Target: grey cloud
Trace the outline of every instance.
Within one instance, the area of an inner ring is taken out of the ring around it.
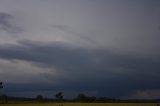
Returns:
[[[51,82],[54,81],[56,83],[40,83],[33,84],[33,82],[28,85],[24,83],[22,85],[18,84],[7,84],[5,89],[22,91],[52,90],[61,89],[75,91],[73,90],[82,91],[80,90],[96,91],[99,95],[110,96],[120,96],[127,95],[131,92],[148,90],[153,89],[160,89],[159,81],[160,82],[159,76],[160,64],[160,53],[159,44],[160,34],[158,29],[157,31],[157,26],[159,26],[159,19],[160,15],[159,12],[160,2],[156,0],[138,1],[140,0],[118,0],[120,1],[112,0],[97,0],[93,1],[87,0],[78,1],[74,0],[69,1],[63,0],[59,1],[51,0],[42,1],[38,0],[14,0],[7,1],[5,0],[0,3],[0,34],[3,36],[0,36],[1,41],[0,44],[0,57],[1,61],[8,60],[6,61],[22,60],[30,63],[43,70],[40,76],[46,78]],[[52,70],[57,69],[58,77],[53,76],[52,74],[44,73],[46,67]],[[9,64],[5,66],[8,67],[12,64],[2,62],[0,69],[3,70],[3,64]],[[27,39],[35,41],[42,41],[40,42],[24,41],[16,42],[23,39]],[[20,37],[14,38],[9,35],[21,35]],[[16,68],[10,71],[16,72]],[[6,45],[8,44],[18,44],[16,45]],[[32,78],[32,73],[28,73]],[[24,29],[24,33],[20,33]],[[60,42],[67,42],[70,44],[64,43]],[[0,74],[0,78],[2,78],[2,74]],[[47,43],[52,41],[54,43]],[[17,64],[15,67],[19,68]],[[9,80],[3,76],[4,79]],[[7,75],[6,71],[3,72]],[[34,76],[33,79],[37,80]],[[19,80],[17,77],[15,80]],[[27,86],[33,86],[30,88]],[[42,80],[38,79],[39,82]],[[38,74],[37,78],[39,78]]]
[[[52,24],[51,27],[61,30],[62,30],[66,31],[67,29],[67,31],[71,29],[70,28],[64,25],[62,25]]]
[[[98,42],[97,42],[92,38],[91,38],[86,35],[82,33],[77,33],[79,32],[74,31],[74,29],[68,26],[62,25],[53,24],[50,26],[56,29],[58,29],[67,33],[71,35],[75,35],[74,36],[81,39],[82,40],[84,40],[92,44],[94,44],[98,46],[100,46]]]
[[[14,20],[14,16],[11,16],[13,15],[6,13],[2,13],[1,11],[0,16],[0,30],[7,31],[5,32],[12,33],[18,33],[22,31],[22,28],[19,27],[15,25],[14,24],[12,21],[13,18]]]
[[[59,89],[63,89],[65,90],[69,89],[80,90],[84,89],[85,90],[95,90],[101,95],[118,96],[122,95],[126,95],[136,90],[151,89],[160,88],[159,83],[159,79],[160,61],[154,61],[149,58],[143,58],[132,56],[120,55],[107,50],[89,50],[81,48],[76,48],[67,44],[56,43],[46,44],[38,43],[23,41],[20,46],[13,46],[0,47],[0,58],[11,60],[15,59],[33,62],[37,65],[41,67],[48,67],[52,68],[53,67],[57,69],[59,74],[61,74],[57,80],[57,84],[50,85],[50,84],[46,85],[45,88],[40,83],[36,85],[43,89],[56,89],[55,86]],[[52,81],[52,76],[48,78]],[[38,89],[34,87],[30,89]],[[46,75],[43,76],[46,77]]]

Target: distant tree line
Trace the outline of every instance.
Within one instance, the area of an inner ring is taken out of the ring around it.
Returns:
[[[57,99],[48,99],[48,101],[57,102],[73,102],[88,103],[160,103],[160,99],[154,99],[148,100],[148,99],[146,100],[142,99],[144,100],[134,99],[126,99],[124,100],[112,98],[105,97],[101,97],[89,96],[83,93],[80,93],[77,95],[78,96],[72,99],[64,99],[64,97],[63,92],[59,92],[55,94],[55,98]],[[43,97],[43,96],[41,97],[42,102],[45,101],[47,101],[47,98],[46,100],[44,99],[42,99]],[[39,97],[38,95],[36,100],[38,101],[40,100]]]
[[[41,95],[37,95],[36,98],[30,98],[14,97],[10,97],[1,93],[1,90],[0,92],[0,103],[7,103],[9,101],[14,101],[21,102],[19,101],[35,102],[81,102],[88,103],[92,102],[101,103],[134,103],[132,102],[137,103],[142,103],[140,102],[147,103],[160,103],[160,99],[145,100],[133,99],[135,100],[131,99],[128,99],[124,100],[112,98],[105,97],[101,97],[89,96],[83,93],[80,93],[77,95],[78,96],[72,99],[64,99],[64,95],[63,92],[59,92],[54,95],[55,98],[50,99],[46,98],[45,98]],[[3,87],[3,84],[4,83],[0,82],[0,91]]]
[[[41,95],[38,95],[34,98],[30,98],[16,97],[12,97],[5,95],[1,95],[0,98],[0,104],[3,103],[10,103],[10,101],[19,102],[36,102],[40,103],[51,102],[56,102],[60,103],[67,102],[73,102],[77,103],[75,102],[86,103],[160,103],[160,99],[146,100],[140,100],[136,99],[138,100],[134,99],[136,100],[130,99],[130,100],[128,99],[124,100],[111,98],[103,97],[88,96],[83,93],[78,94],[77,97],[76,97],[72,99],[64,99],[64,96],[62,92],[59,92],[54,95],[56,97],[51,99],[45,98]]]
[[[85,95],[87,94],[81,93],[79,94],[78,94],[76,98],[73,99],[73,102],[104,102],[102,103],[107,102],[113,102],[117,101],[113,98],[101,97],[89,96]]]

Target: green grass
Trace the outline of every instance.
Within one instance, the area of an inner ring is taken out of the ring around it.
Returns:
[[[157,104],[155,103],[35,103],[29,104],[30,103],[26,104],[0,104],[0,106],[60,106],[60,104],[63,104],[63,106],[157,106]]]

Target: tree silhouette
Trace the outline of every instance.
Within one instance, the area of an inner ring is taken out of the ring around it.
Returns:
[[[94,96],[87,96],[87,95],[83,93],[79,93],[81,94],[78,94],[77,98],[75,98],[75,101],[82,102],[96,102],[97,98]]]
[[[55,96],[57,100],[62,101],[63,99],[63,93],[62,92],[58,92]]]
[[[2,98],[1,89],[3,88],[3,84],[4,83],[0,82],[0,102]]]
[[[4,103],[7,103],[8,101],[8,96],[6,95],[2,95],[1,98]]]
[[[85,94],[82,93],[78,94],[77,99],[77,100],[81,102],[85,102],[87,100],[87,96]]]
[[[3,82],[0,82],[0,89],[4,88],[3,87]]]
[[[36,99],[38,102],[42,102],[43,100],[43,96],[41,95],[37,95]]]

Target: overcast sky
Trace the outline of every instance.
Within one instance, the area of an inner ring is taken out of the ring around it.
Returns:
[[[160,0],[0,0],[0,81],[4,81],[4,87],[3,92],[9,95],[33,97],[38,94],[41,94],[47,97],[53,97],[55,92],[61,91],[64,92],[66,97],[73,97],[79,93],[84,93],[95,96],[102,96],[120,98],[134,98],[147,99],[160,98],[160,18]]]

